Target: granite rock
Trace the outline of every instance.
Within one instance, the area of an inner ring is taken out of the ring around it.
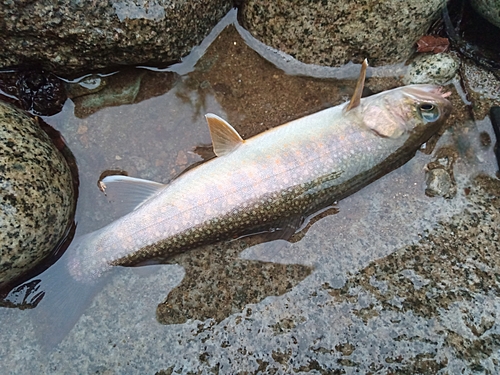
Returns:
[[[37,121],[8,104],[0,102],[0,257],[0,288],[26,273],[48,256],[66,235],[72,223],[75,206],[75,201],[72,175],[66,160],[56,148],[49,137],[40,127]]]
[[[424,2],[416,0],[406,1],[387,1],[381,2],[372,0],[354,1],[310,0],[302,2],[283,0],[270,2],[262,0],[241,0],[239,22],[255,37],[269,46],[284,52],[305,63],[329,66],[337,66],[345,64],[350,61],[360,62],[366,57],[372,66],[397,63],[407,60],[413,52],[415,43],[429,28],[431,24],[438,16],[446,1],[436,0]]]
[[[459,59],[455,55],[444,53],[437,54],[421,54],[414,59],[410,65],[408,70],[403,80],[404,84],[443,84],[452,79],[458,71],[460,63]]]
[[[500,105],[500,80],[494,72],[490,71],[479,65],[467,60],[466,60],[461,64],[460,71],[461,75],[463,78],[462,83],[468,98],[471,103],[471,108],[475,118],[477,119],[481,119],[488,115],[491,107]]]
[[[25,0],[23,1],[5,1],[0,4],[0,34],[2,41],[2,48],[0,52],[0,67],[7,67],[39,64],[49,70],[66,75],[74,74],[84,71],[123,65],[146,64],[165,64],[179,59],[190,52],[193,47],[198,45],[203,39],[232,6],[232,0],[204,0],[195,2],[179,0],[156,0],[86,1],[76,0],[69,2],[39,1]]]

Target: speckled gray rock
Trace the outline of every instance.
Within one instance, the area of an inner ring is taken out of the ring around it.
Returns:
[[[483,17],[490,22],[500,28],[500,0],[469,0],[474,9]]]
[[[461,72],[462,82],[467,93],[468,100],[472,103],[471,109],[472,108],[475,118],[481,119],[488,115],[491,106],[500,105],[500,81],[494,73],[483,68],[470,61],[464,60],[460,68]]]
[[[0,37],[2,41],[2,47],[0,51],[0,67],[5,67],[38,63],[44,67],[61,74],[70,74],[89,70],[121,65],[148,64],[165,64],[179,59],[190,52],[210,31],[232,6],[232,0],[208,0],[196,1],[174,0],[159,0],[149,1],[139,0],[54,2],[50,0],[35,1],[25,0],[23,1],[4,1],[0,3]]]
[[[7,284],[35,266],[49,254],[64,236],[72,221],[75,203],[71,172],[66,161],[34,119],[8,104],[0,102],[0,287]]]
[[[415,43],[421,35],[425,34],[431,24],[437,17],[445,2],[444,0],[421,1],[417,0],[403,1],[377,1],[373,0],[355,1],[311,0],[300,2],[289,0],[272,1],[258,0],[243,0],[239,15],[240,23],[258,39],[268,45],[291,55],[302,62],[328,66],[342,65],[350,61],[360,62],[366,57],[372,66],[395,63],[405,61],[412,53]]]
[[[408,70],[403,80],[405,85],[414,84],[443,84],[453,78],[459,69],[459,60],[455,55],[444,53],[437,54],[423,54],[416,57],[410,65]]]

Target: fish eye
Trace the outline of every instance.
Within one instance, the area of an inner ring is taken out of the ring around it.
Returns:
[[[439,111],[437,107],[434,104],[430,103],[420,103],[417,108],[420,115],[424,121],[429,122],[433,122],[437,120],[439,116]]]
[[[432,111],[434,109],[434,105],[429,103],[424,103],[420,105],[420,109],[423,111]]]

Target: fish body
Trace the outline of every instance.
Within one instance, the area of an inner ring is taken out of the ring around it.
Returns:
[[[188,171],[167,185],[163,185],[124,177],[108,177],[102,181],[107,185],[130,185],[126,194],[133,195],[133,189],[150,191],[149,197],[132,212],[98,231],[83,237],[69,249],[68,265],[70,274],[79,282],[91,282],[115,265],[133,265],[149,259],[165,258],[198,246],[264,228],[275,228],[287,221],[306,216],[350,194],[408,161],[428,138],[437,131],[450,112],[451,106],[438,87],[430,85],[412,85],[388,91],[363,99],[353,108],[348,108],[348,104],[333,107],[290,122],[243,141],[228,123],[214,115],[208,115],[215,151],[219,156]]]

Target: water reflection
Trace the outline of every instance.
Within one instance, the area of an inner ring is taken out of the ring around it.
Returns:
[[[75,105],[74,113],[77,118],[85,118],[103,108],[138,103],[150,98],[163,95],[171,89],[178,78],[177,74],[170,72],[156,72],[140,69],[124,69],[114,74],[101,76],[96,74],[90,77],[85,77],[82,81],[66,84],[69,97],[72,99]],[[93,84],[89,85],[90,80]]]

